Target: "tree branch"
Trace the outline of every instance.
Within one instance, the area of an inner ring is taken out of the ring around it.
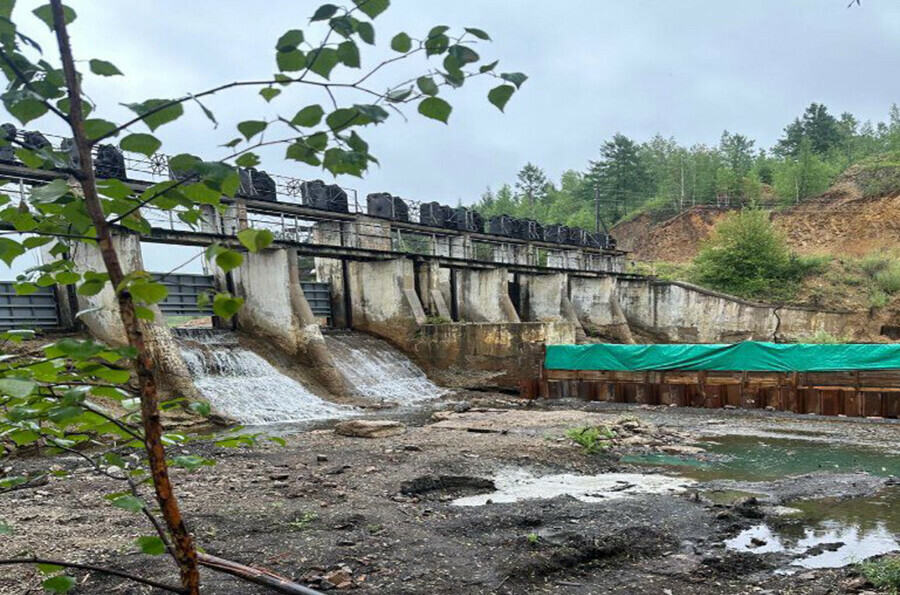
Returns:
[[[143,578],[127,572],[84,563],[70,562],[45,558],[34,557],[30,558],[18,558],[0,559],[0,565],[41,564],[53,565],[97,572],[122,578],[174,593],[188,593],[184,588],[163,583],[150,579]]]

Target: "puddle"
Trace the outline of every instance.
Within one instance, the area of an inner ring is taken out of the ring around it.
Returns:
[[[828,520],[813,526],[794,527],[799,531],[786,531],[761,524],[747,529],[734,538],[726,541],[725,545],[730,549],[758,554],[784,552],[795,556],[789,565],[809,569],[843,567],[879,555],[900,550],[900,545],[892,532],[881,523],[867,530],[836,521]]]
[[[656,453],[621,457],[621,462],[644,465],[678,467],[681,474],[699,481],[707,481],[727,479],[742,481],[765,481],[779,479],[786,476],[825,471],[844,473],[859,471],[881,476],[900,476],[900,455],[863,447],[835,444],[824,445],[818,442],[796,439],[744,436],[721,436],[699,443],[707,452],[694,456],[676,456]]]
[[[694,480],[655,474],[625,473],[612,473],[592,476],[584,475],[564,474],[537,476],[520,469],[502,471],[494,479],[497,490],[489,493],[455,499],[452,503],[459,506],[481,506],[490,501],[494,503],[508,503],[532,499],[548,499],[563,495],[568,495],[585,502],[603,502],[641,494],[670,494],[681,493],[694,484]]]

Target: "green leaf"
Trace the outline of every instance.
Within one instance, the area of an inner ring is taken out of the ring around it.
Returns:
[[[90,59],[90,70],[95,74],[102,76],[112,76],[123,75],[123,73],[113,64],[107,61],[96,59]]]
[[[56,179],[42,186],[37,186],[32,189],[31,196],[31,201],[37,203],[49,203],[55,201],[69,192],[69,187],[66,179]]]
[[[420,76],[416,82],[419,89],[424,95],[434,96],[438,94],[439,90],[438,86],[430,76]]]
[[[424,116],[446,123],[450,115],[452,108],[449,103],[438,97],[428,97],[418,104],[418,112]]]
[[[188,409],[195,413],[204,417],[210,416],[211,412],[211,407],[209,403],[205,401],[193,401],[188,405]]]
[[[328,137],[327,133],[323,132],[318,132],[307,137],[305,144],[314,150],[319,151],[324,150],[328,143]]]
[[[489,90],[488,97],[489,101],[503,112],[505,106],[515,91],[514,87],[510,85],[501,85]]]
[[[365,22],[360,22],[357,27],[357,31],[361,39],[366,43],[370,45],[375,45],[375,32],[374,28],[371,23]]]
[[[51,31],[55,30],[53,26],[54,23],[51,6],[47,4],[39,7],[32,11],[36,16],[46,24]],[[63,5],[63,11],[65,23],[67,25],[73,22],[76,18],[76,14],[74,10],[67,5]]]
[[[159,150],[162,144],[155,136],[144,133],[133,133],[123,138],[120,143],[121,150],[142,154],[150,157]]]
[[[408,34],[401,32],[394,36],[391,42],[391,48],[396,51],[402,53],[409,52],[412,46],[412,42]]]
[[[338,45],[337,52],[338,60],[346,66],[352,68],[359,68],[361,64],[359,50],[356,44],[352,41],[348,40]]]
[[[355,125],[361,125],[365,123],[365,120],[358,110],[351,108],[339,108],[327,116],[326,123],[332,131],[336,133]]]
[[[111,504],[119,508],[132,512],[139,512],[143,509],[144,503],[141,499],[129,494],[121,495],[116,496],[111,499]]]
[[[135,541],[141,551],[146,554],[151,555],[161,555],[166,553],[167,551],[165,544],[159,536],[140,536]]]
[[[120,180],[113,178],[98,180],[96,184],[99,193],[107,197],[120,200],[127,198],[133,194],[134,192],[129,186]]]
[[[479,68],[479,72],[483,74],[491,71],[498,65],[499,61],[500,60],[495,60],[494,62],[487,64],[483,65]]]
[[[0,519],[0,535],[13,535],[13,528],[4,520]]]
[[[278,52],[276,55],[276,62],[280,72],[291,72],[301,70],[307,66],[307,60],[305,54],[301,51],[296,49],[285,52]]]
[[[115,124],[106,120],[100,119],[89,119],[84,121],[84,127],[85,133],[89,140],[94,140],[105,136],[113,132],[118,126]]]
[[[465,31],[471,34],[477,38],[482,40],[489,41],[491,40],[490,36],[484,31],[480,29],[471,27],[466,27]]]
[[[236,159],[235,164],[240,167],[244,168],[248,168],[255,167],[261,163],[261,161],[258,155],[252,152],[248,152],[241,155]]]
[[[213,301],[213,311],[215,315],[225,319],[230,319],[239,310],[243,303],[243,299],[234,297],[227,294],[217,294]]]
[[[9,238],[0,237],[0,260],[11,266],[15,259],[26,252],[25,248],[19,243]]]
[[[215,258],[216,263],[223,271],[227,272],[236,268],[242,264],[243,260],[243,255],[239,252],[232,250],[228,250],[226,249],[217,254]]]
[[[0,394],[10,396],[16,398],[24,398],[30,395],[37,386],[34,381],[14,378],[0,378]]]
[[[40,117],[47,113],[48,107],[40,100],[33,97],[25,97],[12,101],[8,101],[4,98],[4,103],[9,113],[24,125],[31,121]]]
[[[259,94],[264,98],[266,102],[271,102],[272,99],[280,94],[282,90],[275,88],[271,87],[267,87],[260,90]]]
[[[266,121],[256,120],[249,120],[238,123],[237,127],[239,131],[248,141],[258,134],[265,130],[268,124]]]
[[[338,10],[338,7],[332,4],[324,4],[319,6],[309,21],[318,21],[327,20],[334,16]]]
[[[333,69],[339,62],[338,52],[331,48],[323,47],[309,53],[309,69],[313,72],[326,79],[329,79],[330,74]]]
[[[142,117],[142,121],[153,131],[161,126],[177,119],[183,115],[184,111],[183,107],[181,103],[175,103],[171,105],[167,105],[172,100],[160,99],[150,99],[141,103],[123,104],[123,105]],[[151,110],[159,110],[152,113]]]
[[[41,563],[36,565],[39,571],[43,574],[53,574],[64,571],[64,567],[59,565],[53,564],[45,564]]]
[[[324,111],[321,105],[315,104],[304,107],[299,111],[297,113],[291,121],[291,124],[298,126],[309,127],[315,126],[319,124],[324,114]]]
[[[160,302],[168,296],[168,290],[164,284],[143,279],[138,279],[128,285],[128,290],[135,299],[146,304],[152,304]]]
[[[52,593],[60,594],[64,594],[70,591],[75,585],[75,579],[65,575],[58,575],[47,579],[42,582],[42,585],[44,589]]]
[[[409,98],[413,92],[412,88],[406,88],[404,89],[397,89],[389,91],[385,95],[386,100],[393,103],[398,102],[402,102]]]
[[[523,83],[529,78],[524,73],[516,72],[514,73],[501,73],[501,78],[512,83],[519,89]]]
[[[353,0],[355,5],[365,14],[370,18],[373,19],[386,10],[390,4],[389,0]]]
[[[250,252],[257,252],[266,248],[274,241],[274,236],[271,231],[264,229],[256,229],[248,228],[236,233],[239,240]]]
[[[210,466],[214,465],[214,462],[208,459],[195,455],[183,455],[174,457],[172,461],[172,464],[178,467],[185,468],[190,472],[194,472],[203,466]]]
[[[304,40],[304,35],[301,30],[293,29],[287,31],[280,37],[276,43],[276,50],[281,52],[296,49]]]

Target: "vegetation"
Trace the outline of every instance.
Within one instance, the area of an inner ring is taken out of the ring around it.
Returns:
[[[616,432],[605,426],[585,426],[580,428],[571,429],[566,432],[566,436],[568,437],[581,447],[586,454],[596,454],[611,447],[611,440],[616,437]]]
[[[497,190],[487,189],[475,206],[486,216],[502,214],[593,229],[596,223],[595,198],[599,202],[601,218],[609,226],[647,212],[658,222],[694,205],[784,206],[823,193],[845,169],[857,162],[868,173],[865,191],[871,195],[900,190],[900,109],[897,105],[891,107],[887,122],[861,122],[849,112],[835,117],[825,105],[814,103],[785,128],[783,136],[771,150],[758,147],[752,138],[725,130],[716,144],[681,145],[674,139],[658,135],[643,143],[619,133],[600,143],[598,159],[590,161],[583,170],[567,169],[557,182],[550,181],[539,165],[527,163],[520,172],[515,185],[503,184]]]
[[[889,555],[878,559],[866,561],[859,564],[859,569],[863,576],[877,588],[892,594],[900,593],[900,557]]]
[[[704,286],[743,297],[788,300],[794,296],[800,283],[805,276],[821,268],[822,262],[820,258],[804,258],[791,253],[783,236],[772,224],[766,211],[749,209],[731,214],[716,227],[711,238],[706,242],[693,262],[692,271],[692,280]]]
[[[0,439],[5,457],[24,451],[75,456],[86,468],[121,486],[105,497],[113,507],[145,517],[149,534],[135,539],[135,549],[149,555],[169,555],[179,570],[180,584],[174,585],[90,564],[92,572],[109,573],[165,591],[197,595],[200,591],[199,565],[269,587],[308,592],[291,581],[203,553],[181,512],[169,469],[172,465],[193,472],[214,462],[191,452],[200,438],[162,429],[161,409],[186,405],[180,395],[165,402],[157,390],[151,354],[144,339],[144,328],[160,314],[156,305],[168,295],[165,286],[145,271],[124,271],[114,239],[114,225],[145,233],[151,229],[141,210],[155,207],[194,227],[209,209],[224,211],[223,197],[233,197],[241,182],[236,167],[253,167],[260,162],[255,150],[265,145],[283,145],[286,158],[339,174],[362,175],[375,159],[361,133],[412,103],[421,116],[447,124],[452,110],[445,93],[475,78],[497,79],[486,98],[501,111],[527,77],[523,73],[495,73],[497,61],[484,65],[474,46],[491,38],[485,31],[470,27],[455,33],[442,24],[414,37],[400,31],[389,40],[392,56],[361,71],[362,55],[375,41],[375,19],[389,7],[389,0],[355,0],[344,7],[324,3],[312,14],[307,30],[289,29],[276,41],[273,53],[276,74],[225,84],[174,98],[123,103],[135,115],[123,123],[104,120],[85,88],[99,77],[123,76],[122,70],[104,59],[75,59],[67,28],[78,15],[60,0],[35,8],[33,25],[51,29],[59,57],[46,53],[24,30],[13,0],[0,0],[0,69],[9,83],[0,97],[7,111],[23,125],[40,124],[41,118],[60,118],[69,128],[76,156],[49,147],[31,150],[12,138],[16,158],[30,167],[49,170],[52,181],[15,200],[0,194],[0,222],[5,230],[0,238],[0,259],[9,264],[30,249],[45,246],[56,260],[33,268],[17,279],[17,291],[23,295],[49,285],[76,285],[80,295],[93,296],[107,288],[114,293],[128,345],[117,347],[68,338],[32,349],[14,348],[29,332],[6,332],[0,338]],[[96,180],[92,150],[102,143],[117,142],[123,150],[154,158],[163,144],[152,132],[179,119],[188,107],[197,109],[218,127],[216,116],[203,103],[206,97],[240,87],[256,87],[262,102],[283,107],[283,114],[271,120],[252,119],[239,122],[222,158],[211,162],[184,153],[168,159],[171,170],[192,174],[152,185],[140,194],[118,179]],[[241,265],[244,252],[264,250],[274,239],[268,230],[244,229],[238,235],[242,249],[213,244],[204,252],[211,265],[229,271]],[[48,575],[43,587],[55,593],[66,593],[77,583],[64,569],[79,566],[64,559],[51,560],[30,554],[0,561],[4,564],[35,564]],[[0,493],[84,470],[60,470],[47,458],[45,471],[26,476],[1,478]],[[103,262],[99,271],[77,271],[68,254],[83,244],[97,247]],[[241,299],[223,291],[203,298],[217,316],[228,319],[241,308]],[[368,85],[370,76],[422,57],[425,65],[405,68],[395,84]],[[240,434],[217,437],[218,446],[254,445],[259,436]],[[209,404],[197,402],[188,405],[196,414],[209,415]],[[0,537],[17,529],[0,520]],[[289,86],[306,92],[281,94]],[[429,58],[440,60],[440,67],[428,63]],[[178,455],[166,452],[177,445]]]

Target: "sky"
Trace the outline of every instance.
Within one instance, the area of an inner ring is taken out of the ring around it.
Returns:
[[[363,46],[363,70],[394,54],[385,46],[401,30],[421,39],[433,25],[474,26],[488,31],[494,40],[475,47],[487,61],[500,59],[499,71],[522,71],[530,77],[501,114],[485,97],[495,80],[474,80],[446,96],[454,107],[448,125],[424,118],[407,108],[408,122],[394,115],[385,124],[366,130],[364,136],[379,161],[362,180],[346,176],[338,182],[366,193],[384,191],[414,200],[471,203],[487,188],[510,182],[525,162],[536,162],[554,180],[566,169],[582,169],[597,156],[601,143],[617,132],[645,141],[658,132],[686,144],[715,144],[724,129],[750,136],[762,147],[772,146],[786,125],[812,101],[823,102],[834,112],[852,111],[860,120],[884,120],[892,102],[900,101],[900,1],[863,0],[861,7],[847,8],[847,0],[473,0],[392,0],[390,9],[375,20],[379,49]],[[274,70],[274,43],[286,29],[306,29],[308,39],[318,39],[307,19],[321,2],[277,0],[249,3],[244,0],[156,0],[152,3],[121,0],[69,0],[79,16],[71,28],[76,59],[100,58],[114,62],[126,76],[105,78],[87,75],[84,89],[99,107],[97,115],[114,121],[129,117],[122,103],[200,91],[224,82],[270,77]],[[197,108],[189,105],[184,118],[157,131],[166,153],[191,152],[208,158],[225,156],[221,144],[236,136],[234,125],[241,120],[291,116],[302,106],[327,101],[320,89],[299,89],[266,104],[254,91],[228,91],[207,101],[220,123],[216,129]],[[262,152],[264,170],[294,177],[331,179],[329,173],[283,159],[283,147]],[[19,27],[35,36],[54,60],[57,56],[45,25],[27,13],[42,2],[19,0]],[[429,68],[422,59],[383,69],[374,80],[382,88]],[[54,132],[63,130],[49,117],[28,126]],[[338,67],[332,80],[353,80],[357,72]],[[348,95],[338,99],[361,103],[364,97]]]

